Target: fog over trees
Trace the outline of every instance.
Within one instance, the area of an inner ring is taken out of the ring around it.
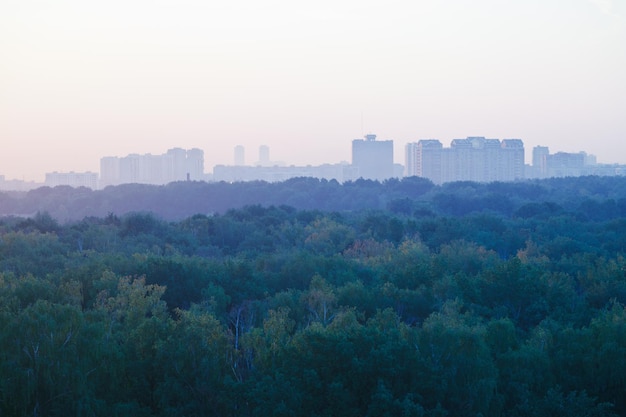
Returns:
[[[411,177],[380,182],[360,179],[356,181],[343,183],[312,178],[296,178],[277,183],[259,182],[218,183],[196,182],[176,182],[163,186],[132,184],[113,186],[97,191],[86,188],[74,188],[67,186],[43,187],[27,192],[0,192],[0,215],[9,216],[13,215],[31,217],[38,212],[45,212],[61,223],[77,221],[90,216],[104,217],[111,213],[119,215],[135,212],[148,212],[163,220],[178,221],[197,214],[213,215],[249,205],[274,206],[286,205],[299,209],[346,212],[370,209],[390,211],[395,214],[420,216],[427,213],[456,216],[482,212],[499,214],[504,217],[537,215],[550,209],[576,211],[592,218],[622,216],[626,202],[626,178],[588,176],[577,178],[556,178],[509,183],[499,182],[488,183],[454,182],[438,186],[423,178]]]

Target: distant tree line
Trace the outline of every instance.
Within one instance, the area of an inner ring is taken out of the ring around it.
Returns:
[[[0,217],[0,415],[66,416],[266,416],[626,416],[626,219],[624,215],[626,179],[583,178],[504,184],[455,183],[439,187],[418,179],[338,185],[304,178],[281,184],[256,184],[285,193],[305,190],[291,200],[312,206],[300,209],[289,204],[248,204],[241,184],[219,184],[221,196],[239,196],[241,207],[199,212],[176,220],[155,213],[196,201],[207,183],[182,183],[164,187],[117,187],[103,191],[136,200],[152,194],[152,206],[140,206],[138,211],[113,210],[67,222],[42,209],[29,217]],[[59,192],[66,192],[66,208],[83,193],[84,203],[108,194],[57,187],[19,196],[2,196],[2,204],[40,197],[55,202]],[[344,196],[345,208],[329,210],[317,207],[332,202],[315,202],[336,189],[379,205],[357,208]]]
[[[162,186],[131,184],[110,187],[96,191],[86,188],[74,188],[67,186],[43,187],[27,192],[0,192],[0,215],[31,216],[38,212],[47,212],[59,222],[78,221],[89,216],[104,217],[111,213],[119,215],[135,212],[149,212],[165,220],[179,221],[197,214],[222,214],[231,209],[241,208],[248,205],[275,206],[285,205],[301,210],[339,211],[386,210],[398,215],[439,215],[460,216],[480,212],[495,213],[506,216],[518,215],[527,217],[547,215],[551,210],[575,211],[593,221],[623,216],[626,211],[626,177],[589,177],[557,178],[509,183],[487,183],[457,182],[436,186],[427,179],[415,177],[388,180],[382,183],[363,179],[352,182],[341,183],[311,178],[296,178],[277,183],[257,182],[223,183],[189,182],[177,182]]]

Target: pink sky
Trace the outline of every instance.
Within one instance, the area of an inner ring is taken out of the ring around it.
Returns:
[[[350,160],[350,141],[370,132],[395,141],[395,161],[404,163],[404,144],[424,138],[438,138],[445,144],[458,137],[522,138],[529,154],[534,145],[548,145],[552,151],[595,153],[600,163],[626,162],[626,3],[621,1],[559,0],[392,1],[320,0],[302,5],[298,2],[237,0],[230,2],[143,0],[78,1],[4,0],[0,4],[0,176],[41,181],[47,171],[98,171],[100,157],[133,153],[160,154],[173,147],[204,149],[207,173],[216,164],[232,164],[234,145],[245,145],[247,163],[256,161],[259,144],[270,145],[272,159],[299,165]]]

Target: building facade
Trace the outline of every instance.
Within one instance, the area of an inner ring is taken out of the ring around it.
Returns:
[[[50,173],[46,173],[44,185],[50,187],[63,186],[61,185],[70,186],[75,188],[82,187],[86,187],[95,190],[98,188],[98,174],[93,172],[54,172]]]
[[[408,143],[405,148],[406,153],[405,158],[406,162],[405,171],[405,176],[418,176],[428,178],[437,183],[441,183],[442,167],[443,147],[440,141],[433,139],[425,139],[415,143]]]
[[[394,177],[393,148],[393,141],[389,140],[381,141],[376,140],[376,135],[366,135],[364,139],[356,139],[352,141],[352,164],[357,170],[359,178],[381,181]]]
[[[412,176],[416,176],[417,168],[417,161],[416,157],[417,151],[417,143],[413,142],[405,144],[405,155],[404,176],[407,177]]]
[[[624,175],[624,168],[620,165],[616,165],[598,164],[595,156],[582,152],[573,153],[563,152],[559,152],[551,154],[548,147],[542,146],[535,146],[532,153],[533,157],[532,166],[529,166],[529,176],[533,178],[570,177],[589,175],[607,176]]]
[[[234,149],[234,165],[237,166],[244,166],[245,164],[245,150],[244,146],[240,145],[237,145]]]
[[[268,146],[266,145],[261,145],[259,148],[259,159],[257,163],[258,166],[262,166],[267,167],[272,165],[270,158],[270,151]]]
[[[408,167],[406,171],[407,175],[413,175],[428,178],[436,184],[455,181],[474,181],[479,182],[512,181],[524,178],[524,146],[522,141],[518,139],[489,139],[482,137],[469,137],[465,139],[453,139],[449,148],[444,148],[440,141],[435,139],[425,139],[414,143],[408,144],[406,148],[407,154],[406,158]]]
[[[105,157],[100,159],[100,186],[105,187],[109,185],[115,185],[129,183],[136,183],[162,185],[176,181],[198,181],[204,179],[204,152],[197,148],[186,150],[179,148],[174,148],[161,155],[143,154],[145,155],[131,154],[124,157]]]

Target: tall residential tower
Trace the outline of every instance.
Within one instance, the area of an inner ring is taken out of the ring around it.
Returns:
[[[394,177],[393,150],[393,140],[377,141],[375,135],[369,134],[363,139],[356,139],[352,141],[352,164],[358,171],[357,176],[361,178],[381,181]]]
[[[408,144],[406,148],[407,152],[407,174],[428,178],[436,184],[454,181],[474,181],[478,182],[511,181],[524,178],[524,145],[520,139],[505,139],[501,141],[497,139],[487,139],[483,137],[469,137],[465,139],[454,139],[449,148],[444,148],[439,140],[431,139],[420,140],[416,143]]]

